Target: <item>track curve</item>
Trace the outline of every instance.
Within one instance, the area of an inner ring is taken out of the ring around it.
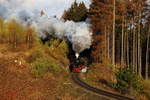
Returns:
[[[102,95],[113,98],[120,100],[137,100],[135,99],[123,96],[116,94],[111,93],[100,89],[98,89],[89,85],[81,80],[79,77],[79,74],[77,73],[73,73],[72,75],[72,79],[75,83],[84,88],[88,90],[96,93]]]

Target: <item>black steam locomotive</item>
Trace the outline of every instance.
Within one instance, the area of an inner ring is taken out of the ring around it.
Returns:
[[[79,58],[76,58],[73,64],[71,64],[71,72],[79,73],[81,72],[85,73],[83,72],[87,72],[87,65],[85,65],[83,61]]]

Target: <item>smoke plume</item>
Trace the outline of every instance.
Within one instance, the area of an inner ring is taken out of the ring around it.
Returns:
[[[45,38],[49,35],[52,35],[60,39],[65,39],[69,40],[72,44],[73,49],[74,51],[79,53],[86,49],[90,48],[92,40],[92,33],[89,27],[91,25],[85,22],[80,22],[76,23],[72,21],[65,21],[62,19],[51,17],[46,16],[48,15],[40,16],[41,7],[35,8],[31,6],[27,5],[26,0],[0,0],[0,17],[6,20],[7,21],[13,19],[14,19],[18,22],[26,26],[30,25],[36,28],[39,37],[40,36],[41,38]],[[32,1],[34,0],[30,0]]]

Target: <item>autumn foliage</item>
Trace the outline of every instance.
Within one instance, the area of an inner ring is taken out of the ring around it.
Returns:
[[[100,0],[93,0],[91,5],[90,8],[89,13],[89,17],[91,20],[92,27],[91,27],[93,31],[94,35],[93,36],[94,39],[92,48],[92,53],[93,61],[96,62],[103,62],[103,61],[106,57],[106,51],[109,52],[106,49],[106,45],[105,45],[107,41],[105,41],[105,38],[109,36],[108,32],[109,33],[112,29],[110,26],[112,25],[112,7],[111,2]]]
[[[6,22],[2,20],[4,19],[0,19],[0,43],[4,43],[9,45],[12,49],[16,49],[20,47],[22,44],[22,46],[25,45],[25,48],[31,48],[36,41],[37,37],[36,39],[36,33],[34,29],[34,28],[29,27],[25,27],[21,25],[14,20],[13,20]]]

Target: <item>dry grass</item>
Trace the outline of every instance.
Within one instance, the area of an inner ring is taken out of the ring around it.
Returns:
[[[145,96],[150,100],[150,80],[145,80],[142,82],[143,86],[143,95]]]
[[[140,96],[139,94],[137,100],[150,100],[144,95],[140,94]]]
[[[104,84],[100,84],[102,83],[99,81],[104,81],[106,83],[115,82],[116,80],[114,73],[111,68],[106,66],[102,64],[92,64],[94,65],[90,66],[89,71],[86,75],[84,75],[83,79],[86,79],[87,83],[88,81],[89,83],[94,85],[94,84],[99,87],[103,88],[107,88],[108,87]]]

